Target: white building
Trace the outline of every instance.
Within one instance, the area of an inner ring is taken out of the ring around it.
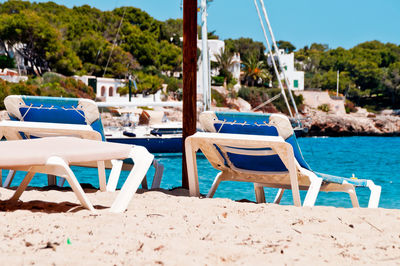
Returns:
[[[233,64],[229,69],[233,76],[237,81],[240,87],[240,80],[241,62],[240,55],[239,53],[235,53],[232,58]]]
[[[83,82],[87,85],[92,86],[96,94],[97,99],[98,98],[103,98],[107,101],[110,100],[115,97],[119,98],[121,96],[118,92],[118,88],[120,87],[124,87],[126,84],[126,80],[122,79],[104,78],[92,76],[74,76],[74,78],[75,78],[82,81]]]
[[[280,60],[285,70],[285,72],[291,86],[292,90],[304,90],[304,72],[302,71],[297,71],[294,66],[294,53],[286,54],[283,49],[279,49],[279,54]],[[267,61],[269,66],[272,66],[272,61],[270,56],[268,54],[268,59]],[[283,73],[279,73],[282,80],[284,79],[284,77]],[[278,61],[275,54],[275,62],[278,63]]]
[[[210,61],[217,62],[216,55],[221,54],[221,48],[223,52],[225,48],[225,42],[221,40],[208,40],[208,45]],[[240,85],[240,54],[234,54],[233,59],[233,65],[230,70],[234,77]],[[201,55],[199,58],[197,72],[197,93],[203,94],[202,81],[203,74],[202,69],[202,60]],[[210,69],[210,73],[211,77],[219,75],[219,71],[214,69]],[[202,39],[197,40],[197,47],[201,50],[202,48]]]
[[[123,95],[121,96],[118,92],[118,88],[125,87],[129,80],[121,79],[106,78],[91,76],[74,76],[74,78],[80,80],[89,86],[92,86],[96,94],[96,98],[104,99],[106,101],[104,102],[124,103],[124,102],[129,103],[129,95]],[[161,102],[161,89],[156,94],[152,95],[144,96],[141,94],[137,94],[136,96],[132,95],[131,102],[137,102],[141,103],[146,102],[150,103],[155,102]],[[132,81],[132,87],[134,86]]]
[[[17,71],[5,68],[6,69],[0,69],[0,79],[2,79],[12,83],[17,83],[21,81],[27,81],[29,77],[25,76],[20,76],[18,72]]]
[[[22,50],[25,45],[26,44],[19,43],[15,44],[11,47],[6,43],[5,42],[5,47],[1,46],[0,47],[0,54],[3,55],[7,55],[6,48],[8,51],[8,55],[12,58],[14,59],[15,65],[18,69],[19,74],[21,74],[21,72],[26,73],[26,69],[24,57],[18,52],[18,50]],[[29,65],[27,66],[30,66],[29,61],[28,63]]]

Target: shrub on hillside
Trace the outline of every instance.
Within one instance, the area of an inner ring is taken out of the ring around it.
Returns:
[[[251,93],[251,91],[249,87],[241,87],[238,92],[238,97],[240,97],[245,100],[248,101],[249,101]]]
[[[345,104],[345,109],[347,114],[354,112],[357,112],[357,108],[356,108],[354,103],[349,100],[346,99]]]
[[[253,108],[254,108],[267,101],[275,96],[280,93],[281,93],[280,89],[273,89],[261,87],[248,87],[242,86],[238,93],[238,96],[249,102]],[[285,102],[281,95],[279,98],[268,104],[260,108],[261,111],[271,113],[281,112],[287,114],[288,114],[288,110]],[[297,106],[302,106],[303,100],[303,96],[294,96]],[[290,102],[291,108],[293,107]],[[288,93],[286,90],[286,96]]]
[[[329,104],[322,104],[317,107],[318,109],[318,110],[324,111],[322,112],[328,112],[330,111],[330,107]]]
[[[147,74],[143,72],[140,72],[136,74],[136,78],[137,90],[136,89],[132,83],[132,93],[135,95],[139,93],[142,93],[146,95],[155,93],[160,89],[162,88],[162,85],[164,81],[162,78],[156,75]],[[129,87],[127,83],[124,87],[118,89],[118,93],[121,95],[125,95],[129,93]]]
[[[218,107],[226,107],[226,101],[225,97],[216,90],[212,89],[211,92],[211,96],[212,100],[215,100],[217,108]]]
[[[219,86],[223,86],[224,82],[224,77],[222,76],[213,76],[212,79],[212,85]]]
[[[95,99],[95,94],[92,88],[86,85],[80,80],[76,80],[71,77],[64,77],[60,75],[53,73],[45,74],[41,77],[30,79],[26,82],[12,83],[0,79],[0,108],[4,110],[4,98],[10,95],[22,95],[45,96],[61,97],[84,98]]]
[[[183,81],[181,80],[179,80],[173,77],[164,77],[164,81],[167,85],[167,92],[176,92],[178,89],[183,87]]]

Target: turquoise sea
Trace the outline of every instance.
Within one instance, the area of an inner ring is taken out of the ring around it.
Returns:
[[[298,141],[304,157],[313,170],[334,175],[345,176],[350,176],[354,173],[356,177],[361,178],[371,179],[378,185],[382,186],[382,193],[379,207],[400,209],[400,137],[338,137],[336,138],[299,138]],[[156,156],[165,167],[164,175],[162,180],[161,187],[167,189],[181,186],[182,159],[180,154],[156,154]],[[214,197],[222,197],[237,200],[244,199],[255,201],[254,193],[252,184],[237,182],[222,182]],[[198,162],[200,193],[206,194],[212,183],[217,171],[213,169],[204,156],[198,155]],[[317,199],[316,205],[324,205],[342,207],[352,207],[348,195],[344,193],[327,193],[321,192]],[[81,183],[89,183],[98,188],[97,170],[75,167],[74,171]],[[368,202],[369,194],[369,188],[358,188],[357,193],[361,206],[366,207]],[[47,178],[43,175],[36,175],[29,186],[46,186]],[[291,191],[285,191],[281,204],[292,204]],[[272,201],[277,189],[266,189],[267,201]],[[15,178],[12,185],[18,185],[24,175],[20,173]],[[128,173],[124,172],[119,183],[119,188],[123,183]],[[154,170],[150,170],[148,177],[152,175]],[[3,181],[6,174],[3,170]],[[304,199],[304,191],[301,198]]]

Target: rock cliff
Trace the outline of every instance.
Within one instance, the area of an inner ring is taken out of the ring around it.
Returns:
[[[389,136],[400,135],[400,116],[384,115],[377,115],[369,113],[360,113],[340,115],[334,114],[329,114],[319,111],[313,111],[308,114],[309,118],[304,124],[309,129],[308,136],[351,136],[355,135],[364,136]]]

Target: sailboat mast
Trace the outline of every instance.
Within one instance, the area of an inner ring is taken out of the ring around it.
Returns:
[[[280,69],[284,76],[285,82],[288,89],[289,95],[291,99],[293,106],[295,110],[296,115],[298,118],[298,110],[294,99],[292,93],[292,88],[289,81],[282,63],[280,57],[279,52],[274,35],[269,20],[263,0],[260,0],[260,1],[263,11],[264,16],[269,30],[274,48],[276,52],[276,56],[277,56]],[[274,58],[271,59],[274,61]]]
[[[282,94],[284,98],[284,100],[288,109],[288,111],[291,117],[293,117],[293,115],[289,104],[280,78],[280,74],[277,68],[276,63],[273,57],[271,46],[268,38],[267,35],[261,15],[257,2],[256,1],[258,0],[254,0],[255,7],[256,7],[260,22],[264,34],[265,40],[266,38],[268,52],[270,56],[274,69],[275,72],[277,77],[278,83],[281,89]]]
[[[337,72],[337,93],[336,95],[338,98],[339,94],[339,69]]]
[[[202,34],[202,80],[203,94],[203,98],[204,110],[210,110],[211,100],[211,93],[209,85],[209,53],[208,49],[207,16],[207,0],[202,0],[201,3],[201,16],[202,22],[201,26]]]

